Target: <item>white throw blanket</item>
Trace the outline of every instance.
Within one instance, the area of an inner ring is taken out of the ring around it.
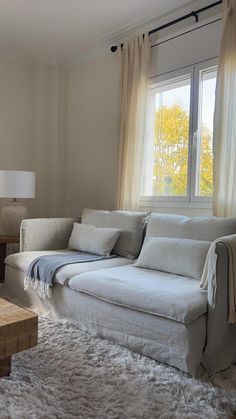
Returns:
[[[209,294],[209,300],[213,307],[215,306],[216,294],[217,287],[216,268],[217,259],[216,248],[217,243],[223,243],[227,247],[228,255],[228,319],[228,323],[236,324],[236,235],[232,235],[224,237],[218,239],[213,242],[209,250],[203,272],[200,284],[200,287],[204,289],[208,289],[208,284],[211,283],[212,287],[212,294]]]

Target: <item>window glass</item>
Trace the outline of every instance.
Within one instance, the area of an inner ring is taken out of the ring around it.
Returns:
[[[197,153],[196,182],[196,196],[212,196],[213,188],[213,119],[215,98],[216,78],[216,68],[209,69],[200,71],[199,101],[198,122],[198,129],[197,138],[198,142]]]
[[[157,200],[161,201],[210,202],[213,190],[213,123],[217,69],[216,60],[209,61],[160,76],[152,80],[149,91],[147,119],[147,127],[145,143],[144,174],[142,178],[143,186],[143,195],[147,203],[149,197],[153,197],[149,202]]]
[[[150,107],[149,112],[147,142],[149,145],[146,150],[145,195],[164,196],[187,196],[188,175],[188,159],[189,137],[190,109],[190,95],[191,75],[186,75],[182,77],[169,80],[167,82],[158,84],[152,91],[150,95]]]

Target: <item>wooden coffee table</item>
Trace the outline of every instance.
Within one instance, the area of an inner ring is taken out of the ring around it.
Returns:
[[[0,377],[9,375],[11,371],[11,356],[14,354],[30,348],[37,345],[38,335],[38,316],[34,313],[28,310],[22,308],[5,300],[0,298]]]

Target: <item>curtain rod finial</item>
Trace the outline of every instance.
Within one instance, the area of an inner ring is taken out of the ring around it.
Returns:
[[[112,53],[113,51],[113,53],[117,51],[117,46],[111,46],[111,48],[110,49]]]

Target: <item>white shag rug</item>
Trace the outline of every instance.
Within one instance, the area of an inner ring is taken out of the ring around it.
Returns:
[[[190,419],[230,418],[236,407],[236,367],[231,368],[225,372],[215,376],[213,382],[204,382],[190,377],[174,368],[161,364],[143,356],[134,353],[120,346],[92,336],[88,333],[78,329],[77,325],[68,321],[55,323],[41,317],[39,329],[39,343],[37,347],[14,356],[11,377],[0,379],[0,419],[29,419],[48,419],[52,418],[63,419],[107,419],[169,419],[173,418]]]

